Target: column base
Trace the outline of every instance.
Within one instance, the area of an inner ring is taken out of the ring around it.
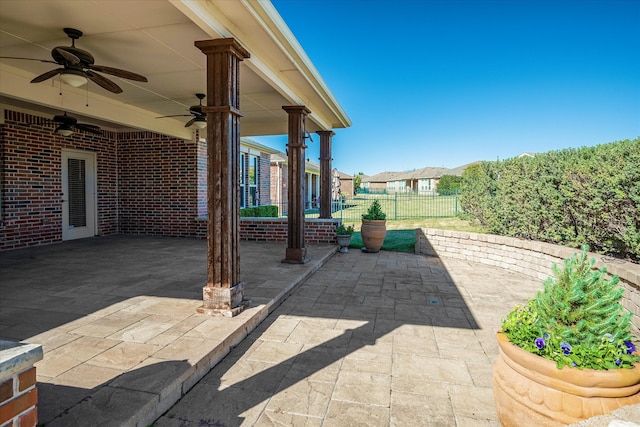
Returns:
[[[286,251],[285,258],[281,261],[282,263],[297,264],[303,264],[308,262],[311,260],[307,256],[306,248],[287,248]]]
[[[203,289],[203,305],[195,310],[199,313],[206,314],[213,316],[217,316],[232,317],[236,316],[250,306],[251,301],[244,299],[244,283],[241,282],[230,288],[217,287],[206,285]]]

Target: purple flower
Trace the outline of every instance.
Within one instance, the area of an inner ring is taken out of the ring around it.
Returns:
[[[560,347],[565,355],[567,355],[571,354],[572,349],[571,345],[566,342],[562,342],[560,345]]]
[[[536,338],[535,343],[536,347],[539,349],[543,349],[545,346],[545,340],[542,338]]]
[[[615,360],[615,364],[618,366],[620,366],[621,362],[621,361],[619,358]]]
[[[543,338],[546,340],[548,340],[550,336],[547,332],[546,334],[544,334]]]
[[[625,346],[626,345],[628,354],[631,354],[636,351],[636,346],[630,341],[624,341]]]

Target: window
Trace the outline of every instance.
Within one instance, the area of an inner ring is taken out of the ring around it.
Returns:
[[[248,199],[249,206],[259,206],[259,194],[258,190],[259,176],[259,156],[250,155],[249,158],[248,182],[249,186],[249,201]]]
[[[245,179],[246,173],[246,162],[247,154],[242,153],[240,157],[240,207],[242,208],[246,207],[246,178]]]

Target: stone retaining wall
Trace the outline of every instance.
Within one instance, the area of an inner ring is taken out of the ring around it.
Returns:
[[[552,265],[561,263],[580,250],[541,242],[494,235],[431,229],[416,229],[416,241],[415,252],[431,256],[446,257],[472,261],[502,268],[527,275],[541,284],[547,277],[552,276]],[[619,276],[621,285],[625,288],[622,304],[634,314],[632,321],[637,333],[640,329],[640,265],[590,252],[590,257],[596,258],[596,268],[605,267],[610,274]]]

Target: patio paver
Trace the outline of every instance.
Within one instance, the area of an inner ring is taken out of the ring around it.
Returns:
[[[196,313],[206,270],[206,242],[197,240],[118,236],[0,253],[0,338],[42,343],[46,354],[38,366],[39,420],[48,426],[147,426],[236,426],[498,426],[491,388],[492,367],[498,351],[494,336],[503,315],[543,285],[527,277],[475,263],[383,251],[371,255],[352,249],[346,254],[335,254],[335,246],[310,246],[311,263],[303,265],[281,264],[285,245],[243,242],[241,272],[254,306],[235,318],[213,318]],[[625,420],[640,419],[640,404],[620,412]]]

